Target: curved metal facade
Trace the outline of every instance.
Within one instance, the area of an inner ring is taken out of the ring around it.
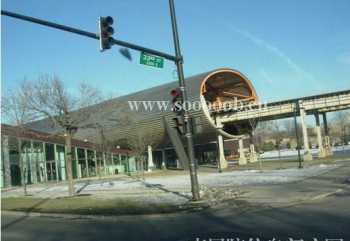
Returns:
[[[140,103],[140,107],[137,111],[130,109],[129,103],[135,101],[171,101],[170,91],[178,87],[178,82],[174,81],[169,83],[134,93],[119,97],[88,107],[90,111],[96,113],[91,117],[85,121],[84,125],[97,123],[105,128],[105,134],[108,139],[116,140],[129,138],[140,133],[151,133],[158,136],[158,144],[162,146],[169,144],[163,124],[163,117],[170,121],[176,116],[171,110],[169,105],[166,111],[160,110],[155,103],[153,110],[146,110]],[[244,101],[245,100],[254,101],[257,99],[255,90],[249,80],[242,74],[235,70],[227,68],[223,68],[186,78],[186,86],[190,100],[201,102],[202,104],[209,103],[217,104],[233,98]],[[206,113],[202,109],[191,112],[197,132],[194,136],[195,138],[195,143],[205,143],[215,139],[216,127],[215,118],[210,113]],[[222,134],[229,136],[243,134],[239,131],[242,124],[229,123],[221,129]],[[74,137],[82,139],[96,139],[96,130],[90,129],[80,129]],[[31,123],[30,127],[34,129],[39,129],[44,131],[53,132],[49,127],[47,120]]]

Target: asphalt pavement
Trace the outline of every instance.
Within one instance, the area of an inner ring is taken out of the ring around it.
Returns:
[[[308,178],[304,180],[290,183],[258,185],[241,187],[243,194],[239,199],[228,201],[212,208],[196,212],[159,215],[131,216],[105,217],[81,217],[69,216],[63,217],[39,216],[23,213],[2,212],[2,239],[8,241],[21,240],[55,240],[59,241],[72,240],[76,241],[81,240],[119,240],[123,241],[132,240],[207,240],[233,240],[238,241],[251,239],[252,240],[310,240],[314,241],[334,239],[339,240],[350,240],[350,161],[345,162],[338,162],[339,167],[321,175]]]

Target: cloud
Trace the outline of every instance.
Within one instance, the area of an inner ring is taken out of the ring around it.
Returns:
[[[314,76],[306,71],[297,64],[288,56],[282,51],[278,48],[255,36],[249,32],[245,31],[242,30],[232,26],[228,26],[229,28],[244,37],[248,39],[255,44],[260,47],[263,48],[281,59],[287,64],[289,68],[293,70],[295,73],[299,75],[299,77],[313,81],[315,81],[315,80]]]

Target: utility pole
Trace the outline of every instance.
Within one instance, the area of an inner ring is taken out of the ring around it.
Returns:
[[[113,45],[117,45],[136,50],[138,51],[161,57],[173,62],[176,64],[179,81],[179,87],[181,94],[182,105],[188,101],[183,69],[183,58],[181,54],[175,12],[174,0],[169,0],[169,4],[171,19],[173,36],[175,51],[175,56],[156,50],[148,48],[124,41],[115,39],[111,36],[113,31],[111,31],[108,37],[108,46],[106,47],[102,46],[102,49],[108,49]],[[184,130],[187,146],[191,184],[191,189],[194,202],[200,199],[197,172],[194,155],[194,151],[193,142],[191,121],[188,109],[183,107],[182,113],[182,117],[184,125]],[[24,15],[11,12],[5,10],[1,10],[1,14],[10,17],[38,24],[87,37],[98,40],[102,38],[101,34],[94,33],[71,27]],[[113,21],[110,16],[105,18],[100,18],[100,22],[107,21],[111,25]],[[100,30],[103,29],[100,25]]]

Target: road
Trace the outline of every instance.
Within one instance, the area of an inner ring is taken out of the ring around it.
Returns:
[[[82,218],[66,217],[62,218],[52,217],[42,217],[29,216],[21,214],[7,213],[2,213],[2,237],[4,241],[25,240],[55,240],[59,241],[72,240],[76,241],[81,240],[119,240],[123,241],[132,240],[210,240],[227,240],[227,238],[237,241],[250,238],[262,240],[290,240],[288,238],[308,240],[316,240],[337,239],[350,240],[350,162],[342,162],[339,167],[325,174],[300,181],[286,184],[253,186],[241,187],[242,190],[247,190],[248,194],[237,200],[228,202],[210,209],[198,212],[161,215],[135,216],[125,216],[105,218]],[[308,196],[308,199],[294,198],[292,196]]]

